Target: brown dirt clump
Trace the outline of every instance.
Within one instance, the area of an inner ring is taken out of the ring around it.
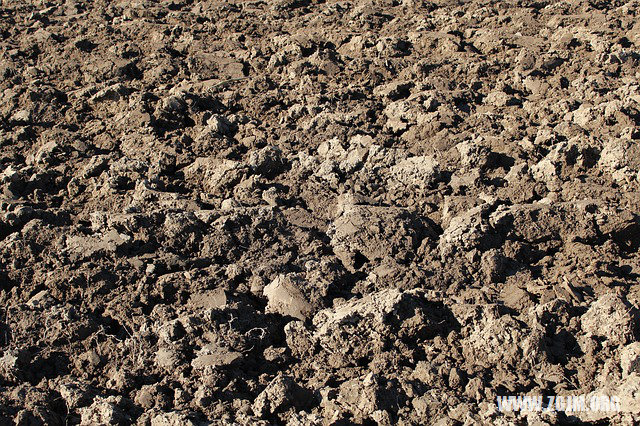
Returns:
[[[554,424],[560,422],[629,424],[640,421],[640,22],[637,1],[428,1],[406,0],[149,1],[3,0],[0,11],[0,424],[128,424],[151,425],[251,424],[324,425],[353,424]],[[509,395],[617,395],[621,412],[500,412],[497,397]]]

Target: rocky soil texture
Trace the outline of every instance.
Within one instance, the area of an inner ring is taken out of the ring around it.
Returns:
[[[3,0],[0,5],[0,425],[132,424],[153,425],[250,424],[322,425],[361,424],[450,425],[578,422],[626,424],[640,421],[640,9],[639,1],[351,0],[201,0]],[[622,413],[499,413],[496,396],[515,395],[619,395]]]

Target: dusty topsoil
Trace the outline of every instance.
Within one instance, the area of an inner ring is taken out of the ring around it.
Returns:
[[[347,424],[487,424],[580,422],[627,424],[640,420],[640,5],[638,1],[352,0],[200,1],[188,0],[84,1],[2,0],[0,8],[0,425],[126,424],[157,425],[244,424],[330,425]],[[622,413],[500,413],[496,396],[515,395],[618,395]]]

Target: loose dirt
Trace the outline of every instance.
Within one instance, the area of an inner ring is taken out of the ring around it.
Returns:
[[[629,424],[640,421],[640,9],[638,1],[354,0],[350,1],[2,0],[0,14],[0,424],[38,425],[97,424],[177,425],[238,424],[336,425],[343,424],[555,424],[559,422]],[[617,395],[623,412],[499,412],[496,397],[510,395]]]

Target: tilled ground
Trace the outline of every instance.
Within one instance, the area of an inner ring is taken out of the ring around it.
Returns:
[[[486,424],[580,422],[628,424],[640,421],[640,71],[640,3],[636,1],[308,1],[2,0],[0,8],[0,424],[87,424],[193,425],[206,424]],[[499,413],[496,396],[515,395],[619,395],[623,413]]]

